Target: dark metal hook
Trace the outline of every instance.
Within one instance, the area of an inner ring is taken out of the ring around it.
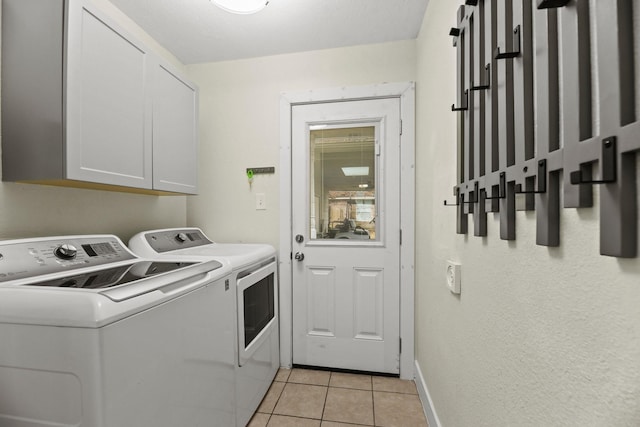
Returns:
[[[499,178],[499,195],[496,197],[490,197],[486,196],[485,199],[487,200],[498,199],[502,199],[506,198],[506,174],[505,172],[501,172]]]
[[[537,190],[522,190],[522,185],[518,183],[515,187],[515,193],[524,194],[534,194],[545,193],[547,190],[547,173],[546,160],[545,159],[538,161],[538,171],[536,179],[537,183]]]
[[[464,95],[464,105],[459,107],[455,107],[455,104],[452,104],[451,109],[451,111],[464,111],[468,110],[468,90],[465,90]]]
[[[538,0],[537,3],[537,9],[542,9],[557,8],[565,6],[571,1],[569,0]]]
[[[616,155],[616,144],[617,138],[613,136],[603,140],[602,145],[601,168],[601,180],[593,180],[583,179],[582,172],[581,170],[574,171],[570,173],[570,182],[575,185],[582,184],[601,184],[612,183],[617,180]]]
[[[509,59],[517,57],[521,54],[520,29],[520,24],[514,28],[513,33],[513,50],[510,52],[500,52],[500,47],[497,47],[495,51],[495,60],[505,59]]]
[[[490,75],[491,77],[490,68],[490,63],[486,65],[485,70],[485,83],[480,83],[480,85],[476,86],[473,85],[472,81],[470,90],[485,90],[490,88]]]
[[[473,204],[477,203],[477,199],[468,201],[460,200],[461,199],[460,192],[459,188],[456,188],[456,203],[454,204],[448,203],[445,199],[444,202],[444,206],[455,207],[455,206],[459,206],[462,204]],[[476,182],[476,186],[477,188],[477,184]]]

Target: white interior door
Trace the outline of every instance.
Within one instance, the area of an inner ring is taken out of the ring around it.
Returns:
[[[399,343],[400,175],[400,102],[398,98],[297,105],[292,110],[292,243],[294,260],[292,264],[293,296],[293,364],[399,374],[400,347]]]

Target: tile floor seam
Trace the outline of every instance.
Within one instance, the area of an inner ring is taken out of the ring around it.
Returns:
[[[275,410],[281,398],[284,393],[284,387],[285,389],[287,382],[289,381],[285,382],[283,387],[278,396],[278,397],[275,402],[272,409],[270,410],[269,417],[267,424],[268,426],[268,423],[272,417]]]
[[[317,421],[324,421],[324,420],[316,418],[313,418],[304,416],[296,415],[276,414],[271,414],[273,415],[281,417],[296,418],[308,420]]]
[[[374,392],[378,392],[389,393],[407,395],[412,395],[416,396],[419,394],[413,393],[408,393],[395,391],[379,390],[371,390]]]
[[[323,420],[324,421],[325,412],[326,408],[326,404],[329,392],[330,385],[331,381],[331,377],[333,374],[334,373],[330,372],[329,379],[327,386],[327,392],[325,395],[325,397],[323,405],[323,409],[321,417],[321,425]]]
[[[370,377],[371,383],[371,397],[372,401],[373,419],[373,426],[375,427],[376,425],[376,415],[375,404],[374,393],[373,376]]]
[[[355,388],[351,387],[337,386],[329,386],[329,388],[339,389],[343,390],[366,391],[372,391],[371,389]],[[400,393],[403,394],[408,394],[406,393]]]
[[[376,425],[376,416],[375,405],[374,392],[372,388],[371,393],[372,404],[373,416],[373,426],[375,427]]]

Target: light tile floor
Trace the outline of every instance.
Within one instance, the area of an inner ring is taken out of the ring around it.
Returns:
[[[290,370],[281,368],[248,427],[343,427],[366,426],[395,427],[428,427],[414,382],[395,378],[294,368]]]

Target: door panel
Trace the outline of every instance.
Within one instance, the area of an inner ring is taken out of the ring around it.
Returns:
[[[383,305],[384,270],[380,269],[374,269],[354,268],[354,276],[353,283],[355,296],[353,309],[354,315],[354,326],[355,338],[359,339],[376,340],[384,340],[384,335],[383,326],[384,320]]]
[[[335,337],[335,312],[334,308],[335,292],[335,269],[324,267],[320,268],[310,267],[306,269],[307,275],[307,284],[309,289],[308,296],[307,305],[309,309],[307,321],[307,334],[312,335],[330,337]]]
[[[295,364],[390,373],[399,373],[399,217],[400,195],[399,176],[400,104],[397,98],[293,106],[292,119],[292,234],[303,237],[292,242],[292,247],[298,261],[293,263],[293,360]]]

